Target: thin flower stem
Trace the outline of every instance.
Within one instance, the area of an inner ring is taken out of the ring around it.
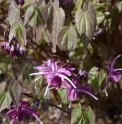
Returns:
[[[62,110],[63,109],[57,106],[52,103],[50,103],[50,105],[56,108],[57,108],[62,111]],[[64,110],[63,111],[69,114],[70,115],[72,113],[68,112],[70,111]]]
[[[5,73],[5,74],[11,78],[13,78],[13,77],[1,68],[0,69],[1,71]]]

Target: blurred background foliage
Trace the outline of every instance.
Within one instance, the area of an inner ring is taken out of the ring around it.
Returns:
[[[26,30],[27,34],[26,39],[27,37],[27,46],[26,44],[27,51],[27,55],[22,57],[21,55],[18,59],[14,59],[1,49],[0,50],[0,82],[6,81],[8,84],[13,76],[23,82],[22,83],[23,91],[30,91],[40,95],[41,97],[41,92],[36,92],[38,88],[42,85],[43,80],[41,81],[39,80],[35,85],[33,81],[34,77],[29,76],[30,73],[34,72],[33,67],[42,63],[42,61],[51,58],[52,55],[57,55],[65,61],[70,62],[78,69],[83,68],[88,72],[94,66],[98,67],[98,71],[102,73],[102,70],[104,74],[106,62],[109,58],[109,57],[113,58],[120,54],[122,55],[122,1],[118,0],[88,0],[91,1],[96,14],[97,19],[97,23],[92,41],[91,41],[86,50],[84,50],[84,45],[80,38],[78,38],[78,43],[76,49],[73,51],[61,51],[57,46],[56,53],[53,53],[51,49],[51,45],[45,41],[44,34],[42,33],[44,29],[43,30],[42,24],[36,27],[32,27],[27,25]],[[109,96],[107,98],[103,92],[101,94],[101,88],[95,84],[94,84],[93,88],[99,100],[96,101],[89,97],[82,100],[81,99],[82,107],[91,106],[95,114],[96,120],[96,124],[122,124],[122,79],[119,83],[115,84],[109,86],[108,91]],[[67,109],[66,111],[65,108],[63,114],[60,109],[56,109],[54,105],[50,104],[48,111],[43,114],[43,120],[44,124],[70,124],[70,114],[67,113]],[[9,35],[10,27],[8,20],[8,9],[10,4],[12,0],[0,0],[0,42],[7,40]],[[77,8],[79,8],[80,2],[80,0],[77,0],[79,3],[76,4],[76,0],[70,0],[69,0],[67,5],[63,4],[63,0],[60,0],[60,7],[64,8],[65,14],[65,25],[75,24],[74,18]],[[58,104],[59,95],[56,95],[58,91],[51,91],[51,103]],[[122,67],[122,57],[117,61],[115,67]],[[23,123],[35,123],[32,118],[28,117],[27,122],[21,122]],[[1,118],[1,124],[8,124],[7,120]],[[41,114],[43,111],[41,106],[37,112]],[[25,14],[26,7],[21,11],[21,15]],[[48,107],[48,102],[46,102],[46,106],[45,108],[45,103],[43,109]],[[82,7],[86,0],[82,0]],[[47,4],[50,0],[45,0]],[[58,114],[55,114],[55,111],[57,111]],[[24,19],[22,16],[22,22]],[[5,115],[4,111],[2,114]],[[22,99],[27,99],[26,97]],[[103,82],[104,84],[104,79]],[[39,89],[42,90],[44,89]],[[63,101],[66,102],[68,101]],[[29,118],[29,122],[28,121]]]

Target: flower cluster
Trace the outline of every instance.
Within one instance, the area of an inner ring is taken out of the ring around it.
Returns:
[[[83,86],[78,84],[78,78],[73,75],[72,72],[75,69],[73,68],[65,65],[65,66],[59,62],[57,62],[52,59],[50,60],[44,61],[42,65],[40,66],[34,67],[40,72],[33,73],[29,75],[39,75],[39,77],[34,80],[36,81],[43,76],[45,76],[47,84],[47,89],[46,87],[45,96],[47,92],[48,91],[50,86],[52,86],[54,88],[62,88],[67,90],[67,98],[71,101],[77,100],[79,93],[85,93],[91,96],[95,99],[97,100],[97,99],[93,94],[92,96],[91,91],[89,87],[88,86],[84,86],[83,84]],[[80,69],[80,75],[85,75],[86,73],[84,70],[82,73]],[[50,89],[52,89],[51,87]],[[73,79],[70,79],[71,78]]]
[[[38,75],[40,76],[36,79],[35,80],[35,81],[42,77],[43,76],[45,76],[47,83],[48,84],[46,89],[45,96],[48,90],[49,86],[52,86],[56,88],[61,86],[63,80],[67,80],[75,89],[76,87],[72,81],[67,77],[72,75],[70,71],[65,68],[60,64],[59,64],[55,61],[52,59],[53,60],[44,61],[42,65],[40,66],[35,67],[34,69],[36,69],[40,72],[29,74],[32,75]]]
[[[21,55],[22,56],[24,56],[26,53],[26,48],[21,46],[21,45],[17,43],[17,44],[14,45],[9,43],[5,41],[3,42],[2,42],[0,46],[1,46],[3,50],[7,52],[12,58],[16,58]]]
[[[9,110],[6,114],[6,116],[9,116],[11,120],[11,123],[9,124],[13,124],[14,120],[16,120],[20,121],[20,122],[24,120],[27,114],[31,115],[37,119],[40,123],[41,124],[43,124],[40,120],[38,116],[35,111],[28,107],[29,105],[29,103],[24,101],[22,101],[19,106],[19,108],[15,108],[17,107],[14,105],[11,106],[11,110]]]

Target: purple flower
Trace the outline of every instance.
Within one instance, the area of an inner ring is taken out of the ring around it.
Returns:
[[[6,114],[6,116],[9,116],[11,120],[11,123],[9,124],[13,124],[14,120],[16,120],[16,119],[21,122],[22,121],[25,119],[26,115],[27,114],[31,115],[37,119],[40,123],[41,124],[43,124],[40,120],[38,116],[35,112],[35,111],[30,108],[28,108],[29,104],[30,103],[22,101],[20,104],[18,109],[17,110],[16,106],[12,105],[11,107],[11,111],[10,109]]]
[[[82,69],[79,70],[79,75],[82,76],[86,77],[87,75],[86,71]]]
[[[24,56],[26,53],[26,48],[21,46],[19,45],[21,44],[17,44],[13,45],[12,44],[7,42],[8,41],[5,41],[0,44],[0,45],[4,51],[5,51],[13,58],[18,58],[19,55]]]
[[[37,107],[39,106],[40,102],[40,100],[36,98],[34,101],[34,106]]]
[[[67,97],[70,101],[74,101],[77,100],[79,93],[83,93],[87,94],[91,96],[95,99],[97,100],[97,99],[92,93],[91,95],[91,90],[88,86],[82,85],[78,85],[78,81],[77,77],[75,77],[72,79],[72,83],[73,81],[76,86],[76,88],[73,87],[65,81],[64,85],[65,84],[66,85],[61,87],[64,88],[67,90]]]
[[[47,83],[48,84],[46,89],[45,94],[45,96],[48,90],[50,85],[56,88],[56,87],[60,87],[60,86],[62,82],[62,81],[67,80],[75,89],[76,87],[72,81],[67,77],[72,75],[70,71],[63,67],[64,66],[60,64],[53,60],[46,60],[48,61],[44,61],[42,65],[40,66],[35,67],[35,69],[36,69],[40,72],[29,74],[32,75],[38,75],[40,76],[36,79],[35,80],[35,81],[42,77],[43,76],[45,76]]]
[[[122,68],[120,68],[114,69],[114,65],[115,61],[122,55],[118,55],[113,61],[110,65],[110,61],[111,59],[108,60],[107,64],[106,68],[107,66],[107,83],[108,81],[113,82],[118,82],[121,78],[121,74],[122,73],[118,72],[122,70]]]
[[[122,73],[118,72],[122,70],[122,68],[120,68],[114,69],[114,65],[115,61],[122,55],[118,55],[112,62],[111,64],[111,58],[109,59],[106,66],[107,70],[107,75],[106,82],[103,87],[103,88],[105,92],[106,96],[108,96],[106,89],[106,88],[108,84],[108,82],[113,82],[117,83],[121,78],[121,74]]]

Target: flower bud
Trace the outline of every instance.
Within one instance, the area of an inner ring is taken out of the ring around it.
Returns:
[[[39,106],[40,102],[40,100],[39,99],[35,99],[34,102],[34,106],[37,107]]]
[[[24,4],[24,0],[15,0],[15,1],[17,4],[18,6],[19,4],[22,5]]]

